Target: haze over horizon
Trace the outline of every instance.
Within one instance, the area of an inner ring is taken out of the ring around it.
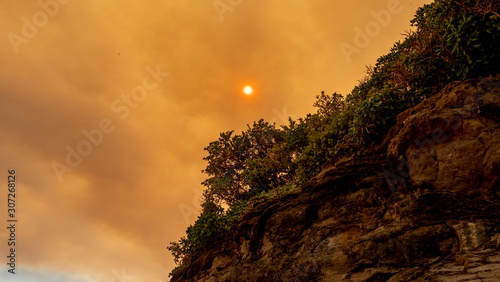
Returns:
[[[7,189],[0,193],[0,219],[3,227],[0,232],[0,281],[89,281],[110,282],[114,281],[155,282],[168,280],[168,274],[175,266],[166,246],[184,235],[186,228],[196,220],[202,188],[205,148],[221,132],[231,130],[239,132],[258,119],[284,124],[289,117],[298,118],[314,111],[312,105],[319,92],[347,94],[365,74],[366,67],[388,51],[409,27],[417,8],[432,1],[407,1],[389,0],[337,2],[322,0],[310,1],[246,1],[242,0],[188,1],[96,1],[42,0],[26,3],[9,1],[0,3],[0,22],[2,26],[0,92],[3,98],[0,106],[1,166],[6,186],[8,170],[15,169],[17,177],[16,204],[16,274],[8,273],[7,258],[9,254],[7,220]],[[254,87],[251,95],[243,94],[245,84]]]

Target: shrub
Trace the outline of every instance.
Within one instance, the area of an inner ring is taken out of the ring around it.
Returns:
[[[175,263],[181,266],[192,259],[197,255],[219,243],[227,236],[234,222],[237,222],[241,217],[249,201],[238,201],[232,205],[229,209],[225,211],[221,208],[215,205],[210,208],[203,211],[193,225],[189,226],[186,231],[186,235],[176,242],[171,242],[167,249],[173,254]],[[171,274],[180,270],[180,268],[176,268]]]

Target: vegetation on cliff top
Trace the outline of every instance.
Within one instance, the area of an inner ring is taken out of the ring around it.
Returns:
[[[411,24],[415,29],[406,33],[404,40],[395,43],[389,53],[380,57],[374,67],[368,69],[367,76],[345,97],[336,93],[329,95],[321,93],[314,104],[318,112],[296,120],[289,120],[289,125],[278,127],[263,120],[256,122],[240,135],[230,131],[221,133],[219,139],[210,143],[205,149],[209,155],[203,159],[208,163],[204,171],[209,177],[202,183],[205,187],[201,213],[195,223],[187,229],[186,236],[168,246],[180,268],[188,263],[199,254],[220,242],[230,233],[230,228],[239,218],[250,198],[279,195],[306,181],[319,172],[324,163],[338,156],[365,149],[371,144],[378,143],[390,127],[395,124],[397,115],[427,97],[436,93],[451,81],[500,74],[500,2],[492,0],[485,1],[473,0],[437,0],[432,4],[419,8]]]

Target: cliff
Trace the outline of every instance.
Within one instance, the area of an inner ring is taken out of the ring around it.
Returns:
[[[416,106],[398,115],[397,122],[386,135],[384,141],[369,150],[339,159],[323,168],[322,172],[290,193],[273,199],[253,199],[238,225],[233,228],[231,238],[202,255],[174,275],[171,281],[500,281],[500,76],[452,83],[437,94],[428,98]]]

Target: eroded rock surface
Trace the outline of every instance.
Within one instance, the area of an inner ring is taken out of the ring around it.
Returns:
[[[303,186],[279,199],[255,200],[225,245],[217,247],[199,257],[182,272],[173,277],[172,281],[418,281],[500,281],[500,77],[451,84],[439,93],[399,115],[397,124],[390,131],[379,149],[344,158],[329,166]]]

